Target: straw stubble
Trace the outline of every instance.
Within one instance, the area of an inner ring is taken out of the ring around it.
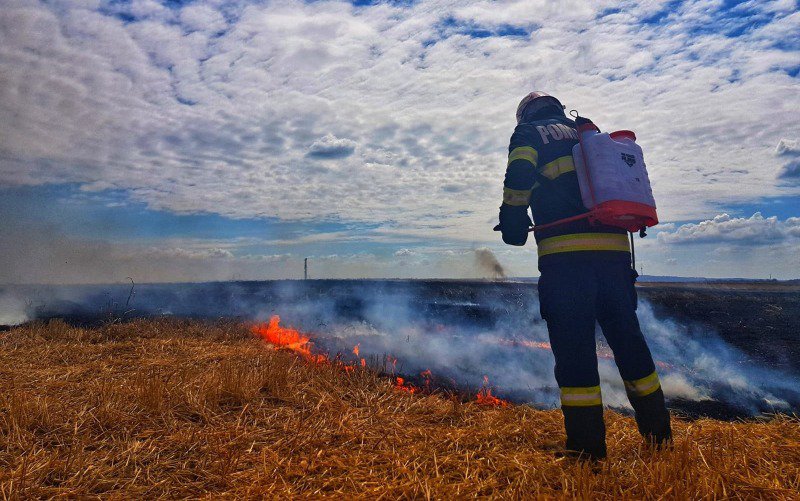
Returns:
[[[607,411],[609,459],[596,465],[562,457],[563,426],[558,410],[539,411],[527,406],[487,407],[444,395],[411,395],[370,369],[343,370],[334,364],[313,364],[286,350],[273,350],[241,324],[155,319],[81,329],[57,321],[29,324],[0,334],[0,498],[68,496],[115,498],[144,497],[357,497],[380,498],[544,497],[615,498],[797,498],[800,487],[800,421],[787,417],[745,422],[724,422],[707,419],[675,421],[675,444],[671,450],[653,451],[643,446],[631,418]]]

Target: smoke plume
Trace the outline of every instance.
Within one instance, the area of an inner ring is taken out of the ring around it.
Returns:
[[[475,250],[475,259],[477,267],[486,275],[495,280],[506,278],[506,274],[504,269],[494,254],[489,248],[482,247]]]

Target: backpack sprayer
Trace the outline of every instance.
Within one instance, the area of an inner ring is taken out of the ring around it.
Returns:
[[[638,231],[642,239],[646,234],[646,228],[658,224],[656,207],[641,148],[636,142],[636,136],[632,131],[622,130],[603,134],[592,121],[579,115],[575,109],[569,113],[576,121],[579,141],[573,148],[572,153],[583,205],[588,212],[530,228],[532,232],[586,218],[592,224],[600,224],[625,229],[630,233],[632,257],[632,263],[635,270],[635,252],[633,246],[633,232]],[[550,184],[549,178],[537,173],[537,178],[541,184]]]

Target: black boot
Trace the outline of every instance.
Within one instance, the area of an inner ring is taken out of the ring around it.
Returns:
[[[597,460],[605,458],[607,453],[605,438],[605,429],[602,406],[597,405],[583,407],[577,406],[562,406],[564,417],[565,429],[567,434],[566,449],[568,454],[584,459]]]
[[[629,395],[630,401],[635,411],[635,417],[639,431],[648,444],[659,447],[669,444],[672,438],[669,413],[665,405],[665,401],[663,392],[661,388],[644,397],[634,397]]]

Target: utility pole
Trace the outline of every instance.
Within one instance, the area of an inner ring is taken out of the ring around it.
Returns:
[[[308,257],[304,258],[304,280],[307,280],[308,278]]]

